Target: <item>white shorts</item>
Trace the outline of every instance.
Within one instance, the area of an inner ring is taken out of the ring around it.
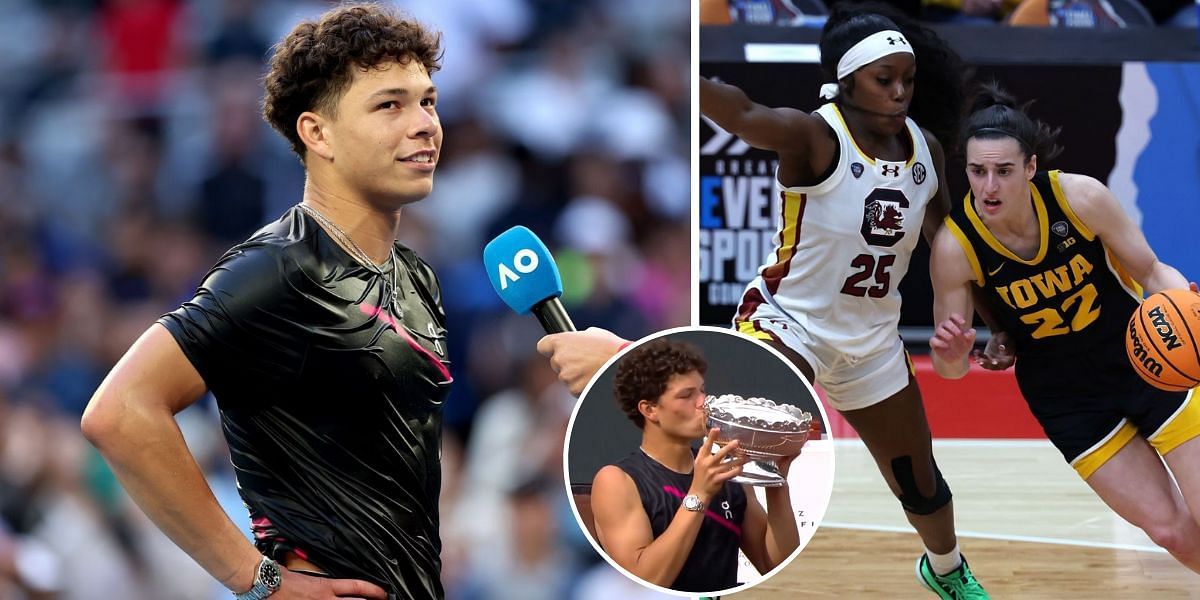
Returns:
[[[749,314],[739,314],[733,324],[739,332],[759,339],[776,341],[795,351],[813,368],[816,382],[825,391],[828,403],[839,411],[857,410],[877,404],[904,389],[915,376],[915,371],[899,336],[861,356],[849,356],[828,343],[812,336],[790,317],[768,302],[764,302],[753,308]]]

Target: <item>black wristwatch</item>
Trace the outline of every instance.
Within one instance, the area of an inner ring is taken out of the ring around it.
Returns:
[[[278,563],[270,558],[264,556],[257,569],[253,586],[246,592],[233,594],[237,600],[263,600],[269,597],[281,587],[282,579],[282,572]]]

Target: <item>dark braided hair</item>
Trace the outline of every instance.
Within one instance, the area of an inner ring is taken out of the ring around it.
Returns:
[[[968,141],[973,138],[982,140],[1011,138],[1017,141],[1027,163],[1034,154],[1042,160],[1054,159],[1063,149],[1056,143],[1061,127],[1053,128],[1041,121],[1028,117],[1027,110],[1033,104],[1032,100],[1018,106],[1015,98],[1001,88],[996,81],[979,86],[972,101],[970,115],[967,119],[961,137],[961,146],[964,152]]]
[[[917,65],[914,94],[909,110],[909,116],[921,126],[929,130],[942,144],[948,154],[953,153],[962,121],[965,84],[965,70],[959,55],[931,29],[913,20],[892,6],[875,2],[836,4],[825,25],[819,44],[821,55],[821,65],[826,81],[837,81],[837,63],[844,54],[858,42],[875,33],[886,30],[898,30],[906,37],[914,52]]]
[[[682,375],[695,371],[703,375],[707,369],[707,363],[697,348],[689,344],[660,338],[641,345],[631,351],[618,362],[613,382],[614,396],[622,411],[640,428],[644,428],[645,419],[638,409],[639,402],[645,399],[655,404],[666,389],[672,375]]]

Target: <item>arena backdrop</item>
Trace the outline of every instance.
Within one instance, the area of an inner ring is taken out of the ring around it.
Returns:
[[[1200,256],[1193,251],[1194,226],[1200,211],[1200,63],[1130,62],[1104,65],[1030,64],[976,64],[974,81],[996,80],[1022,100],[1034,100],[1032,115],[1062,129],[1060,140],[1065,149],[1061,156],[1038,167],[1087,174],[1106,182],[1143,230],[1161,260],[1178,268],[1190,280],[1200,279]],[[774,154],[755,149],[703,118],[700,129],[699,236],[700,260],[700,323],[728,327],[744,287],[773,249],[771,239],[779,212],[779,199],[773,190]],[[701,63],[701,75],[739,86],[755,101],[770,106],[789,106],[809,112],[818,106],[817,89],[822,82],[817,63],[707,62]],[[932,327],[932,293],[928,276],[928,249],[921,241],[901,288],[904,299],[901,327]],[[959,201],[968,190],[961,156],[947,156],[947,177],[952,200]]]

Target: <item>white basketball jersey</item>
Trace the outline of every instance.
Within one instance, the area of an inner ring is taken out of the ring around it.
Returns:
[[[767,300],[791,315],[809,334],[850,356],[863,356],[876,349],[891,345],[897,332],[901,301],[898,287],[908,268],[911,255],[921,233],[926,206],[939,186],[925,137],[912,119],[905,119],[913,150],[908,162],[891,162],[869,158],[856,145],[836,105],[828,102],[816,111],[837,134],[840,152],[835,170],[826,180],[812,187],[782,187],[776,174],[777,193],[781,195],[781,219],[773,241],[775,249],[751,286],[760,290]],[[748,288],[746,302],[753,296]]]

